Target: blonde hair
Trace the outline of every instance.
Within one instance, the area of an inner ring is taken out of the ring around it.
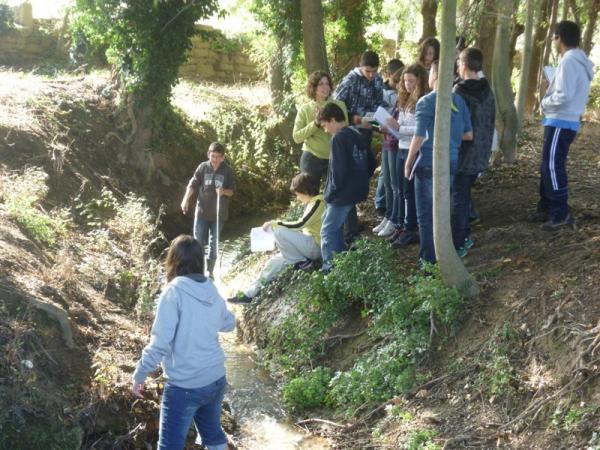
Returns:
[[[407,67],[402,71],[402,75],[397,87],[398,93],[398,97],[397,104],[399,109],[406,111],[414,111],[418,100],[429,92],[428,79],[428,71],[420,64],[416,63]],[[409,93],[406,89],[404,82],[404,78],[405,74],[413,74],[417,79],[417,83],[413,92]]]

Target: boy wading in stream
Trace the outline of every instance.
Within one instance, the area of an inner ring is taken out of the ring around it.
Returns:
[[[204,250],[208,243],[209,248],[207,264],[209,278],[214,279],[214,269],[217,258],[217,243],[222,231],[224,223],[228,219],[229,198],[234,194],[234,174],[232,169],[225,161],[225,149],[223,145],[214,141],[210,146],[207,155],[209,160],[200,164],[197,168],[189,182],[181,204],[182,214],[187,214],[191,197],[194,193],[198,193],[193,232],[194,238],[198,240]]]
[[[170,246],[165,263],[165,270],[168,283],[159,299],[154,323],[152,328],[150,342],[144,349],[133,375],[132,393],[139,398],[143,398],[145,378],[161,363],[167,381],[163,394],[161,406],[158,450],[180,450],[184,448],[190,424],[194,421],[199,437],[196,442],[205,445],[208,450],[227,450],[228,444],[220,422],[222,401],[227,383],[225,376],[224,355],[219,343],[219,332],[231,332],[235,326],[235,317],[229,310],[213,283],[204,276],[203,250],[198,241],[187,235],[180,235]]]

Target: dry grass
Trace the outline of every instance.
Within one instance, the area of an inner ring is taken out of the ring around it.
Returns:
[[[244,104],[250,107],[264,107],[270,105],[270,97],[269,88],[266,83],[261,83],[225,85],[210,82],[182,80],[178,83],[173,90],[172,99],[173,104],[184,111],[192,120],[199,121],[207,118],[214,109],[225,101],[229,101]]]

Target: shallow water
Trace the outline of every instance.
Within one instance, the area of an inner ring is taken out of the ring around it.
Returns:
[[[221,342],[226,355],[226,366],[227,376],[230,387],[226,396],[240,430],[234,438],[240,449],[249,450],[327,450],[332,447],[326,439],[309,435],[291,421],[283,409],[278,386],[268,373],[254,361],[254,353],[250,347],[238,341],[235,332],[221,334]],[[251,227],[258,226],[272,217],[256,216],[226,224],[221,245],[221,260],[218,265],[218,274],[223,277],[234,263],[239,249],[246,242]],[[217,280],[217,286],[224,296],[228,294],[227,287]],[[237,316],[241,315],[243,306],[233,306]]]

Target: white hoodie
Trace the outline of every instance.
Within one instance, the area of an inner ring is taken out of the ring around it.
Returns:
[[[160,362],[169,382],[181,388],[201,388],[225,376],[224,354],[219,344],[218,332],[233,331],[235,324],[235,317],[227,308],[224,300],[219,294],[212,282],[201,275],[193,275],[176,277],[166,287],[159,299],[155,320],[152,328],[150,343],[146,346],[138,363],[133,377],[136,384],[142,383],[150,372],[154,371]]]
[[[594,74],[594,65],[580,48],[572,48],[565,52],[558,66],[554,77],[550,83],[548,90],[541,102],[541,110],[546,118],[579,123],[581,116],[585,109],[588,99],[590,84]]]

